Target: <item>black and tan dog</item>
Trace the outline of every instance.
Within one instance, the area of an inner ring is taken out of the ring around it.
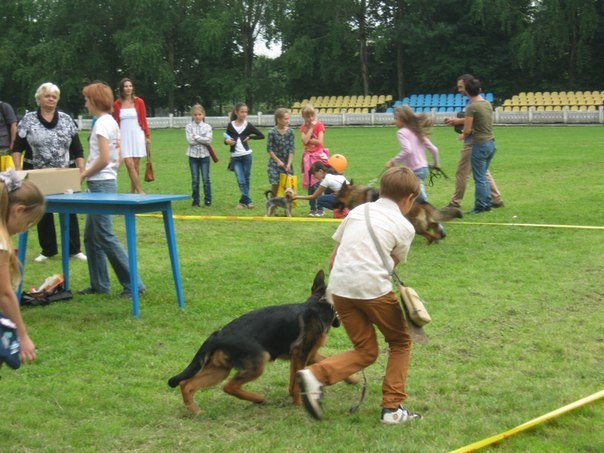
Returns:
[[[340,324],[332,305],[326,300],[325,294],[326,288],[324,272],[320,270],[316,275],[312,286],[310,298],[304,303],[273,306],[258,309],[243,315],[212,334],[202,345],[187,368],[177,375],[169,379],[168,384],[172,387],[179,385],[185,405],[193,413],[197,414],[200,410],[194,400],[194,395],[199,389],[217,384],[227,378],[233,367],[237,373],[222,387],[225,392],[238,398],[257,403],[264,402],[266,396],[244,390],[242,386],[258,378],[263,374],[266,364],[279,358],[291,360],[289,386],[289,392],[295,405],[301,405],[301,398],[295,379],[297,371],[324,358],[317,351],[324,344],[331,326],[336,327]],[[355,383],[357,378],[349,377],[346,382]]]
[[[287,217],[292,217],[292,210],[294,198],[296,194],[294,190],[290,188],[286,188],[284,192],[284,197],[276,197],[272,196],[272,191],[266,191],[265,196],[267,200],[266,203],[266,216],[270,217],[274,216],[277,208],[283,208]]]
[[[439,224],[453,219],[462,217],[462,211],[457,208],[447,208],[439,209],[427,202],[422,203],[416,201],[405,217],[413,224],[416,233],[426,238],[429,244],[442,239],[446,236],[444,230]],[[358,186],[345,183],[336,196],[336,206],[340,209],[346,208],[351,209],[366,202],[378,200],[379,196],[379,190],[366,186]]]
[[[436,241],[443,239],[446,235],[443,228],[439,223],[463,217],[462,210],[455,208],[445,208],[439,209],[427,202],[422,203],[416,201],[409,212],[405,216],[412,224],[417,234],[421,235],[426,238],[429,245]]]
[[[351,209],[363,203],[375,201],[379,198],[379,190],[370,186],[360,185],[355,185],[352,180],[350,184],[344,182],[340,189],[336,194],[334,208],[342,210],[347,208]]]

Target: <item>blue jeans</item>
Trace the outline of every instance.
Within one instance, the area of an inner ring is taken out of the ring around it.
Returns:
[[[309,204],[311,211],[323,211],[323,207],[318,204],[318,197],[317,199],[309,200]],[[320,181],[317,181],[315,184],[311,185],[308,189],[308,195],[312,195],[317,189],[320,185]]]
[[[417,198],[417,202],[424,203],[428,201],[427,194],[425,190],[425,181],[427,177],[429,172],[428,167],[422,167],[415,170],[414,169],[414,173],[417,177],[420,183],[420,193]]]
[[[317,204],[319,208],[322,211],[324,207],[325,208],[331,210],[333,210],[335,205],[336,197],[335,193],[332,192],[330,193],[320,195],[317,199]]]
[[[491,193],[489,184],[487,180],[486,175],[488,169],[491,161],[495,153],[496,149],[494,139],[484,143],[472,145],[471,164],[475,186],[475,201],[474,210],[481,211],[490,210],[491,206]]]
[[[252,162],[252,154],[242,155],[244,156],[233,157],[233,166],[241,194],[239,203],[246,205],[253,203],[250,197],[250,178]]]
[[[203,158],[199,158],[189,157],[189,164],[192,180],[192,197],[194,205],[200,205],[200,173],[203,181],[204,201],[205,205],[210,205],[212,201],[210,173],[210,156]]]
[[[85,223],[84,240],[90,279],[90,286],[95,292],[104,293],[110,293],[110,281],[107,268],[107,259],[108,259],[119,281],[125,290],[131,290],[128,257],[122,245],[113,232],[111,215],[88,215]],[[117,193],[117,180],[89,181],[88,186],[90,192],[99,193]],[[145,289],[139,277],[139,291]]]

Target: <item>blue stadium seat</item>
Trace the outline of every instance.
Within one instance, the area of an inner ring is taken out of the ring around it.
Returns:
[[[395,101],[393,106],[395,107],[399,107],[399,106],[403,105],[403,101],[402,103],[400,100],[396,100],[398,101]]]
[[[386,109],[386,113],[393,113],[393,109],[394,108],[390,107]]]

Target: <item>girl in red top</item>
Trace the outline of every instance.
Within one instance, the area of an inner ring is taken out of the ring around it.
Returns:
[[[303,180],[303,187],[308,189],[308,196],[312,195],[318,187],[321,182],[309,171],[313,163],[319,161],[327,164],[328,156],[328,151],[324,146],[324,136],[325,128],[324,124],[316,119],[316,113],[312,105],[308,104],[302,110],[302,114],[304,121],[300,128],[301,136],[304,147],[304,151],[302,155],[301,169]],[[317,205],[316,200],[312,199],[309,202],[311,211],[309,216],[324,216],[323,208]]]

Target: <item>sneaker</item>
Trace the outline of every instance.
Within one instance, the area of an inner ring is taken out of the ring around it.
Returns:
[[[444,208],[453,208],[460,209],[461,207],[461,205],[454,203],[450,203]]]
[[[210,207],[211,205],[211,201],[205,201],[204,204],[205,207]]]
[[[132,293],[130,289],[124,289],[119,295],[119,297],[124,298],[132,298]],[[140,295],[142,295],[145,291],[145,289],[143,288],[139,288],[138,293]]]
[[[78,290],[77,293],[79,295],[86,295],[99,294],[101,293],[91,287],[89,287],[81,290]]]
[[[70,258],[85,262],[87,262],[87,256],[85,255],[81,252],[80,252],[76,254],[70,255]]]
[[[324,215],[324,211],[318,211],[315,213],[315,217],[323,217]]]
[[[341,219],[346,218],[349,212],[349,208],[345,208],[341,210],[336,208],[336,209],[333,210],[333,218],[336,219]]]
[[[49,259],[50,258],[42,254],[41,254],[33,260],[35,261],[33,262],[40,263],[41,263]]]
[[[256,206],[252,203],[248,203],[250,204],[247,204],[247,208],[250,209],[254,209],[255,207]]]
[[[237,209],[245,209],[246,207],[247,206],[241,203],[238,204],[234,207]]]
[[[313,210],[314,211],[310,211],[308,215],[308,216],[313,217],[315,217],[317,213],[317,211]]]
[[[402,404],[398,408],[392,409],[387,408],[383,408],[381,414],[380,421],[385,424],[400,424],[409,421],[422,419],[422,416],[418,413],[414,413],[405,408]]]
[[[501,201],[497,203],[491,203],[491,207],[494,208],[500,208],[505,206],[503,201]]]
[[[469,211],[464,214],[470,215],[474,215],[479,214],[484,212],[488,212],[492,209],[489,208],[485,209],[477,209],[475,208],[470,211]]]
[[[297,372],[296,376],[305,408],[310,415],[317,420],[321,420],[323,416],[322,404],[321,404],[323,397],[322,385],[316,378],[309,369],[304,369]]]

